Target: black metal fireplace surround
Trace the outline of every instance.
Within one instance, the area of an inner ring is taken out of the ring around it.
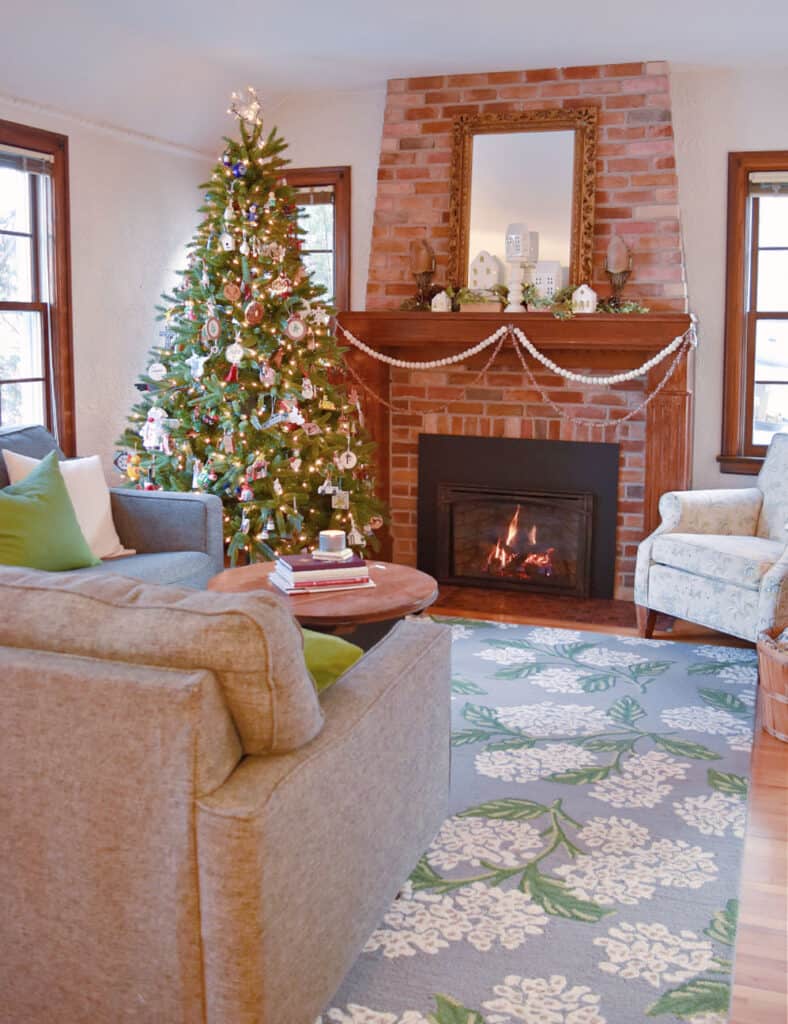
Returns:
[[[423,434],[419,437],[418,521],[418,567],[443,583],[606,598],[613,597],[614,584],[619,446],[615,444],[433,435]]]

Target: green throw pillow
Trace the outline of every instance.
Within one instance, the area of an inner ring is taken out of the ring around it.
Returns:
[[[333,635],[302,629],[304,640],[304,655],[307,668],[315,683],[318,693],[320,693],[329,687],[361,657],[364,652],[360,647]]]
[[[22,481],[0,490],[0,564],[21,566],[48,571],[62,571],[81,568],[100,564],[100,559],[94,557],[78,524],[75,512],[59,467],[56,452],[48,454]]]

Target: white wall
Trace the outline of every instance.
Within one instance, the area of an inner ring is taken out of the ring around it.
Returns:
[[[194,228],[201,195],[196,186],[208,177],[213,158],[159,145],[0,97],[0,118],[58,132],[69,136],[71,220],[72,289],[78,454],[101,454],[110,480],[118,479],[111,466],[116,440],[138,393],[132,385],[146,365],[146,351],[158,341],[155,308],[161,294],[175,284],[175,271],[184,265],[185,248]]]
[[[685,245],[690,306],[700,320],[700,344],[697,356],[693,482],[694,487],[753,486],[753,477],[719,473],[716,457],[720,453],[723,361],[727,177],[727,157],[728,151],[782,149],[788,148],[788,125],[785,114],[785,99],[788,94],[788,68],[750,68],[671,70],[671,82],[681,213]]]
[[[268,120],[274,122],[289,145],[286,155],[296,167],[351,165],[351,308],[359,310],[364,309],[370,245],[376,193],[377,174],[386,92],[383,84],[377,89],[314,94],[299,94],[285,97],[268,116]]]

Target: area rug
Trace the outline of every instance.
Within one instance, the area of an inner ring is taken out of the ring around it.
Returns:
[[[453,635],[453,748],[451,813],[320,1021],[325,1024],[630,1024],[649,1019],[717,1024],[727,1021],[755,701],[756,655],[748,650],[466,620],[450,619]]]

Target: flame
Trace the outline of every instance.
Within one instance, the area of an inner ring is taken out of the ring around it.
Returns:
[[[514,514],[509,524],[506,541],[506,547],[510,548],[513,544],[516,538],[519,527],[520,506],[518,505]]]
[[[528,543],[531,545],[535,545],[537,542],[537,528],[535,523],[528,532]]]
[[[520,522],[521,506],[518,505],[507,526],[505,539],[500,535],[495,544],[488,554],[485,564],[485,571],[499,575],[505,575],[517,578],[526,579],[534,573],[548,577],[552,576],[554,571],[553,560],[555,548],[550,547],[543,551],[531,551],[523,552],[523,544],[518,545],[518,539],[521,534]],[[537,526],[534,524],[523,531],[527,547],[532,548],[537,545]]]

